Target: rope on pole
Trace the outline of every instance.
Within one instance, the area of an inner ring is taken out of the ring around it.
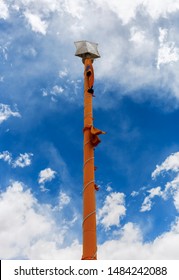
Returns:
[[[88,140],[88,141],[84,143],[84,146],[91,142],[91,140]]]
[[[92,183],[94,183],[94,180],[93,180],[89,182],[84,186],[83,191],[84,192],[87,187]]]
[[[85,161],[83,166],[87,165],[85,164],[87,163],[91,160],[95,158],[93,157],[89,158],[89,159]]]
[[[82,223],[84,226],[84,222],[92,215],[96,213],[96,211],[94,211],[90,213],[83,219],[83,223]]]

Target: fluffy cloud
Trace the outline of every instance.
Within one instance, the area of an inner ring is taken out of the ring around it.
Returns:
[[[23,7],[23,10],[28,10],[32,12],[40,14],[41,13],[44,15],[48,16],[51,13],[56,11],[60,7],[60,3],[64,1],[60,0],[54,0],[53,2],[49,0],[37,0],[39,1],[33,0],[13,0],[13,6],[11,6],[15,8],[16,9],[20,9],[18,8]]]
[[[66,192],[61,191],[59,195],[59,209],[62,209],[64,206],[69,204],[71,200],[70,196],[65,193]]]
[[[8,18],[9,16],[8,7],[4,2],[3,0],[0,0],[0,18],[4,19],[4,20]]]
[[[179,174],[171,181],[166,183],[168,184],[165,185],[164,194],[164,198],[166,198],[170,195],[174,196],[173,197],[175,207],[178,212],[179,210]]]
[[[160,28],[159,30],[160,34],[159,39],[160,43],[160,47],[158,51],[157,68],[159,69],[161,64],[171,63],[172,62],[177,62],[179,59],[179,48],[176,48],[176,47],[174,42],[167,42],[167,36],[168,30],[166,29],[162,29]]]
[[[2,123],[12,116],[15,117],[21,117],[20,113],[16,111],[15,112],[11,110],[10,106],[5,104],[2,104],[1,102],[0,107],[0,124]]]
[[[125,204],[125,197],[123,193],[115,192],[113,192],[108,195],[107,196],[104,202],[104,204],[102,208],[98,210],[98,218],[100,223],[107,229],[109,229],[112,225],[119,226],[120,224],[120,219],[124,216],[125,216],[126,211]]]
[[[161,16],[166,17],[167,17],[168,14],[171,13],[175,12],[179,10],[179,5],[177,1],[173,0],[166,0],[162,1],[162,0],[157,1],[153,0],[141,0],[141,1],[147,9],[152,17],[152,18],[156,19]]]
[[[173,198],[173,202],[175,207],[178,212],[179,210],[179,173],[178,175],[179,169],[179,152],[176,152],[167,157],[161,165],[157,165],[155,170],[152,173],[152,178],[153,180],[157,178],[158,176],[162,174],[167,175],[171,170],[174,174],[178,173],[175,175],[173,180],[169,181],[164,185],[163,189],[159,186],[155,188],[148,190],[149,195],[145,197],[140,210],[141,212],[150,211],[152,207],[154,197],[158,196],[165,200],[171,197]]]
[[[10,153],[7,151],[2,151],[4,152],[0,153],[0,159],[3,160],[8,163],[11,164],[12,160],[12,156],[11,153]]]
[[[80,245],[75,242],[70,246],[75,249],[72,253],[68,248],[60,250],[59,247],[63,243],[65,234],[69,228],[69,224],[64,224],[61,220],[61,225],[57,226],[51,206],[46,204],[39,204],[29,189],[20,182],[14,181],[5,191],[0,193],[0,221],[1,225],[0,232],[0,248],[1,246],[0,258],[28,258],[32,259],[39,258],[37,259],[54,258],[74,258],[78,247],[79,251]]]
[[[123,24],[127,24],[131,19],[135,18],[137,10],[142,7],[145,11],[146,9],[150,15],[153,19],[156,19],[161,16],[165,16],[168,14],[176,11],[179,10],[179,4],[174,0],[163,0],[165,1],[159,0],[158,1],[152,0],[136,0],[131,2],[130,0],[121,0],[120,2],[115,0],[111,0],[110,2],[106,0],[98,0],[97,3],[100,7],[105,7],[105,6],[110,10],[112,11],[122,20]]]
[[[164,162],[160,165],[157,165],[155,170],[154,170],[152,174],[152,178],[154,179],[163,172],[170,171],[178,172],[179,170],[179,152],[175,152],[177,153],[174,153],[167,157]]]
[[[74,91],[76,95],[75,85],[69,84],[69,79],[76,81],[81,77],[81,69],[73,56],[75,51],[73,41],[85,38],[99,43],[99,50],[101,54],[101,58],[95,64],[96,80],[104,84],[100,94],[104,96],[105,104],[98,102],[98,106],[110,106],[112,102],[108,94],[109,90],[112,88],[116,98],[120,98],[122,94],[132,94],[133,98],[139,98],[154,97],[153,91],[146,91],[141,94],[138,89],[149,87],[153,87],[156,89],[162,88],[162,94],[156,90],[155,94],[161,98],[165,97],[171,101],[169,105],[177,107],[179,103],[174,103],[170,97],[175,97],[179,102],[178,87],[178,55],[179,43],[177,38],[178,30],[177,24],[173,28],[174,15],[179,9],[176,1],[161,1],[138,0],[131,2],[130,0],[124,1],[104,1],[100,0],[96,1],[92,0],[90,6],[87,0],[69,1],[58,0],[54,1],[44,0],[35,1],[15,0],[11,1],[7,0],[9,6],[9,10],[13,9],[10,19],[15,22],[14,14],[21,22],[24,29],[19,32],[25,32],[24,21],[28,22],[31,28],[35,33],[42,34],[42,46],[39,52],[42,56],[37,56],[37,65],[32,69],[38,78],[41,69],[47,69],[47,64],[50,72],[50,64],[59,62],[59,68],[56,72],[56,78],[62,78],[67,87],[59,85],[59,89],[52,91],[60,98],[64,98],[70,102],[79,102],[79,98],[74,98]],[[54,89],[50,81],[44,88],[44,96],[51,95],[51,90],[46,89],[46,86]],[[164,24],[161,23],[160,18],[164,16],[165,18]],[[51,100],[57,102],[57,98],[52,95]],[[93,20],[85,20],[92,14]],[[169,83],[170,74],[173,80]],[[165,37],[161,34],[165,31]],[[123,91],[119,90],[122,85]],[[32,50],[34,44],[32,39]],[[30,32],[28,36],[33,36]],[[58,85],[55,82],[54,87]]]
[[[143,6],[144,9],[148,10],[151,17],[155,19],[161,16],[165,16],[170,13],[176,12],[179,8],[179,5],[176,0],[157,0],[159,1],[151,0],[136,0],[132,2],[132,4],[130,0],[122,0],[119,2],[115,0],[111,0],[110,2],[106,0],[92,0],[91,2],[93,7],[101,8],[105,10],[110,10],[115,14],[122,20],[123,24],[127,24],[131,19],[135,18],[138,7]],[[73,17],[80,19],[84,16],[85,12],[85,8],[90,8],[88,1],[76,0],[77,1],[69,0],[64,1],[62,0],[54,0],[53,2],[49,0],[38,0],[38,2],[34,0],[29,1],[23,0],[15,0],[10,2],[13,3],[12,7],[17,8],[15,9],[22,7],[31,11],[32,12],[41,13],[46,16],[53,12],[63,12],[67,13]],[[2,7],[6,5],[2,1]]]
[[[178,189],[175,193],[174,198],[174,203],[175,207],[179,213],[179,187]],[[179,185],[178,184],[178,186],[179,186]]]
[[[80,260],[81,258],[81,250],[82,252],[81,244],[79,244],[78,240],[74,240],[74,242],[70,245],[64,248],[58,248],[55,241],[50,241],[40,240],[39,238],[38,242],[37,242],[28,248],[28,258],[31,259],[37,259],[44,260],[42,259],[61,260]]]
[[[136,11],[137,6],[141,4],[144,1],[139,0],[133,1],[131,2],[130,0],[122,1],[111,0],[110,2],[106,0],[98,0],[97,3],[98,6],[101,7],[105,8],[105,6],[115,14],[122,20],[123,24],[127,24],[131,19],[135,17]]]
[[[14,168],[19,167],[23,168],[27,166],[31,165],[31,157],[34,155],[31,153],[27,153],[23,154],[19,154],[21,155],[18,157],[17,158],[13,163],[13,165],[12,165]]]
[[[139,195],[139,192],[135,191],[132,191],[131,194],[132,197],[135,197]]]
[[[39,15],[32,14],[28,12],[27,13],[26,11],[25,16],[27,19],[32,28],[33,31],[36,32],[43,33],[41,34],[46,35],[47,28],[48,26],[47,22],[43,21],[39,16]]]
[[[54,211],[49,204],[40,204],[28,188],[18,181],[12,183],[7,189],[0,194],[0,242],[1,248],[0,257],[4,259],[13,259],[11,258],[21,259],[25,258],[30,259],[80,259],[82,250],[81,245],[75,237],[69,245],[64,245],[65,236],[70,234],[71,227],[75,223],[64,223],[63,219],[57,224],[54,215]],[[136,224],[130,223],[125,224],[118,232],[114,240],[109,240],[98,246],[98,259],[105,259],[179,259],[179,252],[176,244],[179,244],[179,220],[177,219],[172,225],[170,230],[159,236],[151,242],[144,242],[141,229]]]
[[[27,153],[21,154],[14,160],[13,161],[12,154],[7,151],[2,151],[4,152],[0,153],[0,159],[4,160],[6,162],[14,168],[19,167],[23,168],[27,166],[31,165],[31,157],[34,155],[31,153]]]
[[[60,70],[59,73],[59,77],[62,78],[66,77],[68,74],[68,70],[65,68],[64,70]]]
[[[46,169],[40,171],[39,175],[38,182],[40,185],[41,192],[42,191],[48,191],[47,187],[46,189],[45,186],[46,182],[50,182],[51,181],[55,178],[56,172],[57,171],[55,171],[50,168],[46,168]]]
[[[0,258],[13,258],[19,256],[26,257],[26,252],[23,250],[27,250],[30,245],[34,243],[43,236],[44,237],[50,233],[53,227],[53,222],[50,217],[43,213],[47,213],[47,206],[39,205],[38,203],[31,193],[29,189],[25,189],[25,187],[22,183],[18,182],[13,182],[7,189],[6,191],[1,193],[0,198],[0,219],[1,227],[0,231],[1,247]]]
[[[56,95],[61,94],[62,94],[64,90],[61,86],[55,85],[52,90],[52,94]]]
[[[179,253],[177,245],[179,241],[179,220],[177,219],[175,223],[171,227],[170,231],[166,232],[159,236],[152,242],[144,243],[142,239],[142,232],[138,226],[134,224],[130,223],[126,224],[119,232],[119,238],[115,240],[110,240],[99,246],[98,255],[100,259],[110,259],[114,260],[123,259],[153,259],[157,259],[161,260],[168,259],[173,259],[177,260],[179,257]]]
[[[158,188],[153,188],[148,191],[149,195],[146,197],[145,198],[143,202],[140,210],[141,212],[150,211],[152,206],[152,199],[156,196],[162,196],[163,192],[161,191],[161,187],[156,187]]]

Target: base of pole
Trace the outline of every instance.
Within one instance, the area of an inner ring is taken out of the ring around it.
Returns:
[[[82,257],[81,260],[97,260],[97,258],[95,257]]]

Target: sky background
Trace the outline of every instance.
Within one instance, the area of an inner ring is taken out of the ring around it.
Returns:
[[[83,159],[83,65],[80,59],[74,56],[75,50],[74,41],[87,40],[98,43],[101,58],[94,62],[95,77],[94,126],[108,133],[100,137],[102,141],[95,151],[95,164],[98,168],[95,174],[96,182],[101,189],[96,193],[97,201],[97,211],[98,259],[179,259],[179,90],[179,36],[179,0],[110,0],[74,0],[0,0],[0,259],[80,259],[82,250],[82,189],[83,177],[82,173]]]

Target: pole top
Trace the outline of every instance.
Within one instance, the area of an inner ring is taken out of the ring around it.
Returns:
[[[76,47],[76,51],[75,56],[79,56],[80,57],[84,60],[85,58],[89,58],[93,59],[100,58],[100,55],[97,49],[98,44],[91,42],[87,41],[83,40],[85,41],[78,41],[74,42],[74,43]]]

